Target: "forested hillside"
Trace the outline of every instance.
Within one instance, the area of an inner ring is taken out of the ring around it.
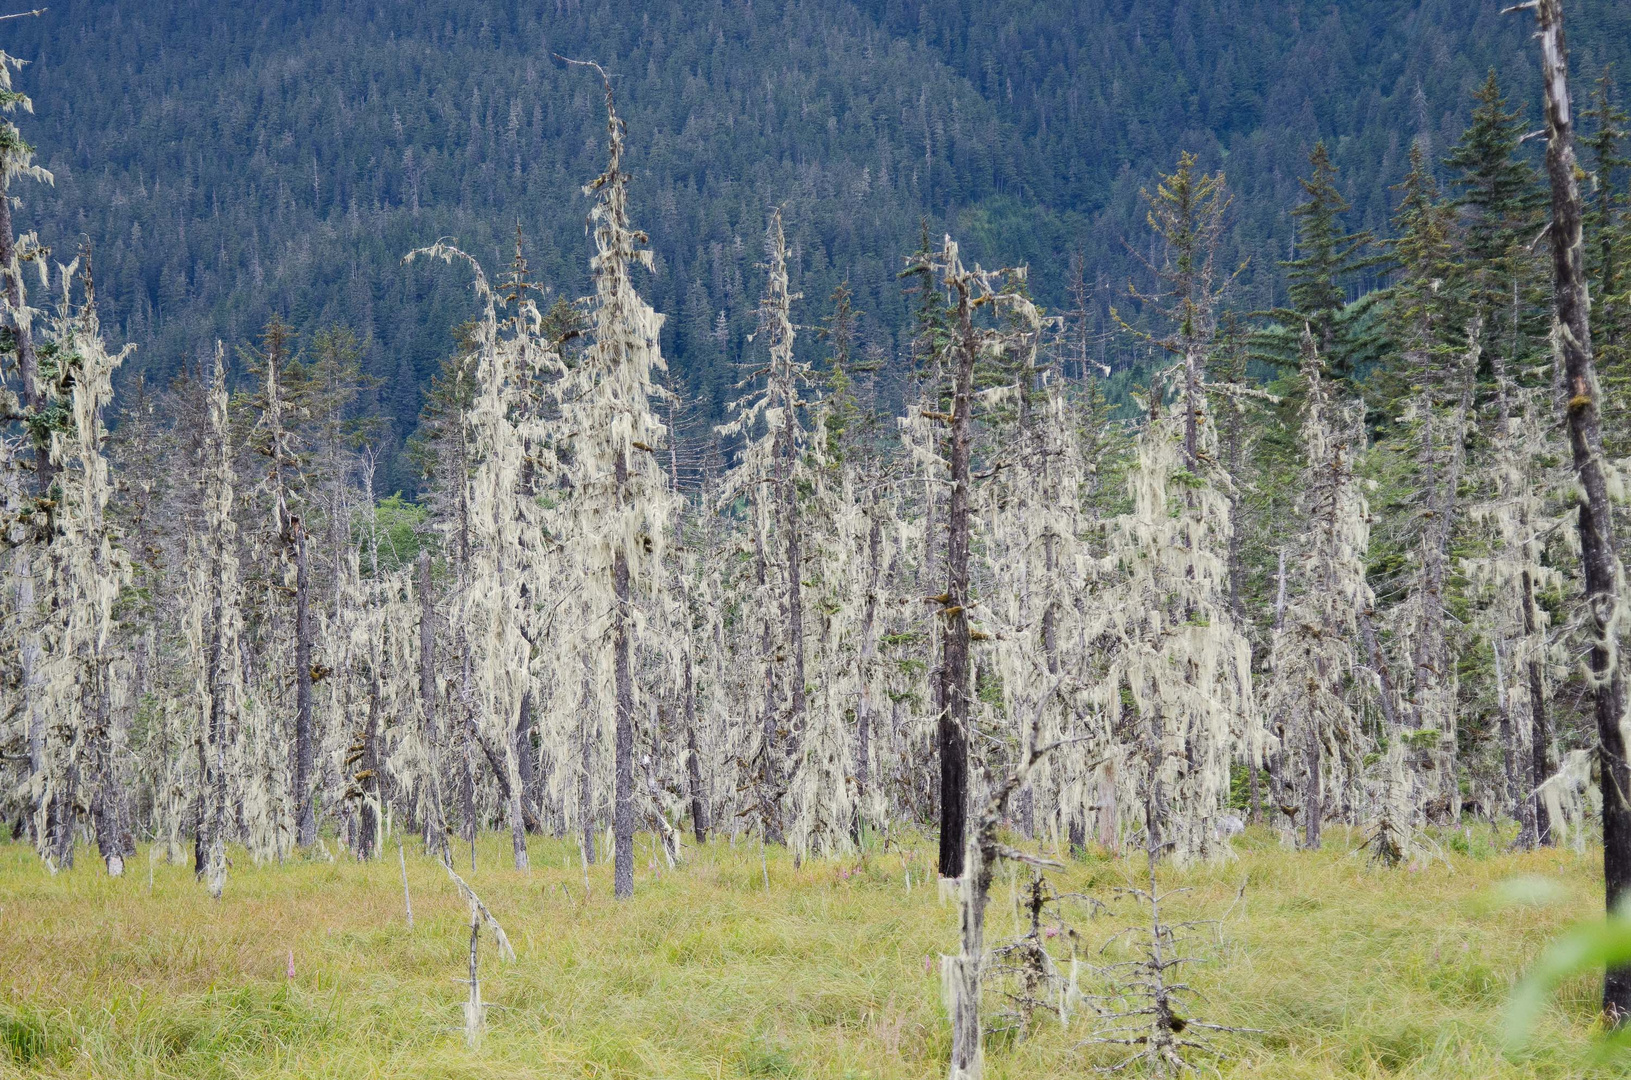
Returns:
[[[1029,262],[1037,297],[1063,307],[1069,253],[1084,255],[1100,323],[1135,267],[1123,244],[1147,245],[1137,193],[1184,149],[1227,171],[1237,198],[1229,259],[1253,257],[1239,303],[1263,308],[1285,299],[1277,260],[1292,254],[1290,210],[1314,140],[1328,140],[1356,226],[1384,232],[1411,139],[1422,136],[1430,156],[1447,150],[1465,122],[1473,90],[1493,64],[1533,103],[1536,67],[1521,27],[1490,3],[1134,0],[832,4],[437,1],[409,4],[272,0],[259,4],[62,2],[37,18],[4,24],[5,49],[34,63],[20,75],[38,108],[28,134],[57,185],[21,192],[25,217],[60,256],[89,240],[107,324],[141,347],[123,373],[167,377],[223,340],[243,344],[275,313],[306,335],[338,323],[358,333],[367,373],[383,380],[358,406],[392,419],[383,490],[418,488],[415,472],[397,450],[418,421],[421,390],[452,344],[448,328],[471,312],[463,287],[399,265],[408,249],[446,236],[495,265],[507,261],[516,222],[525,230],[536,276],[569,298],[586,294],[583,177],[593,175],[599,122],[594,95],[550,54],[601,59],[613,73],[629,117],[634,221],[650,233],[657,261],[647,290],[667,320],[662,345],[710,416],[719,417],[754,324],[764,213],[783,205],[803,322],[820,322],[831,289],[849,279],[866,340],[897,357],[911,329],[896,275],[927,217],[931,236],[950,228],[987,264]],[[1614,0],[1583,2],[1573,43],[1578,74],[1589,81],[1608,59],[1631,58],[1631,12]],[[1134,346],[1110,341],[1108,359],[1132,362]]]

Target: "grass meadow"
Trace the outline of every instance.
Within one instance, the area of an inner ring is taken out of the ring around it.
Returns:
[[[407,925],[396,845],[377,863],[317,860],[255,866],[237,851],[223,900],[213,901],[189,868],[138,854],[121,880],[105,877],[92,849],[81,849],[78,869],[52,876],[25,844],[0,845],[0,1076],[441,1078],[676,1077],[943,1077],[949,1048],[937,959],[954,948],[955,909],[923,875],[933,858],[926,838],[848,859],[795,864],[782,852],[712,841],[671,871],[641,837],[634,899],[613,901],[610,865],[584,869],[572,843],[533,838],[531,873],[510,870],[506,836],[485,837],[473,875],[464,851],[457,866],[506,929],[519,958],[506,964],[481,936],[482,997],[492,1006],[479,1045],[468,1046],[462,1029],[468,954],[468,910],[438,862],[409,843],[405,861],[415,923]],[[1189,952],[1205,959],[1185,976],[1206,997],[1192,1008],[1199,1019],[1262,1030],[1217,1040],[1227,1055],[1201,1072],[1228,1077],[1563,1077],[1627,1075],[1631,1068],[1594,1048],[1596,980],[1566,982],[1526,1045],[1507,1047],[1503,1012],[1512,986],[1556,934],[1600,911],[1599,852],[1507,853],[1490,832],[1457,832],[1448,864],[1377,871],[1338,829],[1319,854],[1284,850],[1269,832],[1253,828],[1237,841],[1233,860],[1162,874],[1177,916],[1212,919]],[[989,1045],[985,1073],[996,1078],[1088,1076],[1120,1059],[1105,1047],[1083,1046],[1095,1020],[1078,1014],[1066,1029],[1046,1022],[1027,1040]],[[1116,935],[1139,916],[1113,889],[1140,872],[1142,861],[1093,854],[1054,874],[1059,890],[1084,892],[1112,904],[1109,913],[1075,916],[1083,960],[1118,954]],[[987,937],[995,945],[1016,933],[1018,897],[1006,870],[995,887]]]

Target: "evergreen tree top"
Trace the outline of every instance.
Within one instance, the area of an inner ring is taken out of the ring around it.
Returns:
[[[1454,201],[1469,217],[1468,253],[1474,262],[1498,257],[1513,240],[1532,238],[1518,235],[1533,226],[1546,200],[1533,165],[1521,155],[1525,124],[1521,108],[1508,108],[1493,68],[1475,95],[1476,103],[1465,132],[1443,163],[1455,173],[1450,185],[1460,191]]]

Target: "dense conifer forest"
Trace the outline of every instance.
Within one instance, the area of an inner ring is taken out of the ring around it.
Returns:
[[[1185,965],[1233,956],[1228,919],[1266,876],[1286,909],[1350,876],[1410,911],[1409,875],[1472,902],[1446,880],[1461,860],[1510,870],[1507,897],[1589,885],[1592,906],[1631,904],[1631,768],[1626,759],[1625,471],[1631,454],[1631,15],[1621,4],[1535,0],[1504,13],[1486,4],[184,5],[149,12],[99,2],[0,19],[0,911],[28,919],[24,942],[60,926],[34,905],[167,892],[190,918],[375,882],[397,860],[406,931],[432,892],[434,938],[458,953],[460,1031],[471,1062],[492,1026],[483,972],[539,960],[531,894],[613,929],[686,891],[799,920],[834,889],[929,887],[944,906],[934,1031],[920,1058],[954,1080],[1091,1066],[1163,1073],[1267,1060],[1289,1073],[1310,1059],[1239,977],[1213,1014]],[[1516,996],[1504,1069],[1553,987],[1597,963],[1589,1008],[1548,1021],[1577,1038],[1631,1015],[1630,925],[1615,913],[1543,958]],[[0,1001],[0,1050],[23,1063],[133,1068],[140,1002],[93,1020]],[[1540,929],[1501,947],[1513,970],[1479,977],[1477,995],[1507,996],[1533,963]],[[0,962],[20,987],[67,955]],[[1343,1060],[1353,1074],[1385,1063],[1381,1050]]]
[[[1138,192],[1187,150],[1209,171],[1225,166],[1237,197],[1227,261],[1252,260],[1234,302],[1243,309],[1271,308],[1286,299],[1279,260],[1295,255],[1291,207],[1315,141],[1327,141],[1354,227],[1386,236],[1413,142],[1436,160],[1460,138],[1475,90],[1493,65],[1535,121],[1539,66],[1521,27],[1491,4],[1451,2],[1074,2],[794,5],[507,2],[175,4],[147,8],[101,0],[69,0],[39,19],[7,23],[6,51],[34,63],[26,77],[37,111],[28,134],[57,183],[28,195],[29,224],[58,253],[93,244],[106,323],[140,347],[120,377],[150,371],[157,386],[222,340],[245,343],[275,314],[304,334],[341,324],[357,333],[365,373],[382,381],[359,406],[388,420],[383,491],[416,492],[420,481],[403,448],[418,423],[420,392],[449,350],[448,328],[470,312],[460,283],[400,268],[402,252],[445,235],[489,263],[505,262],[519,221],[541,280],[568,299],[588,292],[581,208],[571,193],[600,157],[597,101],[549,55],[613,57],[638,172],[635,196],[657,260],[646,290],[667,319],[661,344],[711,419],[721,419],[754,328],[764,208],[784,206],[794,270],[812,300],[849,281],[866,341],[895,356],[911,337],[909,306],[893,279],[926,218],[931,236],[952,230],[972,255],[992,265],[1033,265],[1037,298],[1057,312],[1068,306],[1069,257],[1082,255],[1098,331],[1137,264],[1125,245],[1149,248]],[[1631,15],[1611,0],[1586,0],[1570,44],[1583,87],[1610,62],[1631,58]],[[1133,344],[1110,337],[1099,348],[1116,370],[1149,362]],[[1343,283],[1351,299],[1383,280],[1372,272]]]

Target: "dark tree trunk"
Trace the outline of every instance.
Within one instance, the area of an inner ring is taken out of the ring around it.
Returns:
[[[540,772],[534,759],[535,751],[532,739],[533,719],[533,691],[529,688],[524,693],[520,706],[514,742],[522,807],[526,830],[531,833],[540,833],[542,829],[538,816],[541,805],[535,794]]]
[[[687,765],[694,836],[699,845],[706,843],[709,826],[709,818],[700,767],[700,756],[694,722],[688,724],[687,735]]]
[[[614,672],[616,701],[614,761],[614,796],[613,819],[614,847],[614,897],[622,899],[632,896],[634,814],[633,797],[634,709],[629,628],[630,574],[626,556],[620,549],[614,557],[613,578],[616,605],[613,626]],[[619,475],[625,474],[626,467],[620,458]]]
[[[949,458],[951,478],[947,540],[947,586],[942,614],[941,708],[937,734],[940,769],[940,804],[939,873],[944,877],[958,877],[962,875],[968,797],[968,723],[970,712],[970,630],[968,621],[971,494],[970,458],[973,369],[978,348],[973,322],[973,307],[966,283],[959,283],[958,315],[960,338],[952,415]]]
[[[1269,754],[1267,769],[1269,777],[1269,789],[1272,803],[1271,818],[1273,812],[1286,813],[1286,808],[1291,805],[1287,794],[1284,773],[1284,764],[1286,753],[1284,746],[1285,734],[1283,727],[1279,730],[1281,748]],[[1291,824],[1294,828],[1294,817]]]
[[[100,855],[110,876],[122,876],[125,858],[134,846],[130,830],[125,792],[113,757],[113,739],[111,729],[111,714],[105,661],[99,658],[98,680],[86,692],[92,699],[93,729],[87,740],[89,749],[88,762],[93,778],[92,823]]]
[[[314,762],[313,731],[313,713],[312,630],[310,614],[310,579],[306,532],[303,523],[296,523],[296,682],[295,764],[294,790],[297,807],[297,844],[303,848],[315,844],[317,836],[314,793],[312,782]]]
[[[1554,274],[1554,298],[1568,399],[1565,409],[1574,467],[1581,487],[1578,520],[1587,600],[1596,635],[1589,659],[1593,678],[1603,809],[1605,895],[1607,910],[1615,912],[1631,886],[1631,780],[1622,731],[1625,687],[1614,641],[1618,608],[1618,556],[1601,439],[1599,393],[1589,321],[1590,301],[1582,255],[1582,209],[1578,185],[1561,0],[1538,0],[1534,3],[1542,58],[1547,139],[1545,162],[1551,188],[1552,221],[1548,229]],[[1631,1012],[1631,967],[1619,966],[1606,971],[1602,1007],[1609,1021],[1618,1026]]]
[[[77,760],[71,760],[65,772],[65,787],[53,792],[53,804],[50,811],[48,823],[52,854],[58,869],[68,869],[73,866],[76,819],[74,809],[80,784],[80,768]]]
[[[358,858],[368,860],[377,856],[381,829],[380,810],[382,791],[379,779],[378,733],[380,694],[379,678],[376,671],[371,681],[368,714],[363,732],[360,763],[362,768],[356,778],[361,795],[356,850]]]
[[[1303,809],[1304,819],[1304,848],[1310,850],[1318,850],[1321,845],[1321,830],[1323,811],[1320,770],[1321,750],[1319,738],[1310,724],[1310,730],[1306,733],[1304,745],[1304,773]]]
[[[764,693],[762,727],[760,812],[763,835],[766,842],[779,843],[783,840],[778,811],[781,797],[780,742],[778,735],[778,714],[775,687],[775,655],[770,613],[762,614],[760,644],[764,673]],[[762,541],[756,531],[757,582],[762,592],[766,588],[768,576],[767,562]]]
[[[500,802],[509,807],[512,802],[512,794],[517,788],[512,784],[510,774],[501,746],[495,746],[479,729],[475,729],[474,734],[480,749],[492,772],[499,791]],[[531,808],[523,801],[518,812],[522,834],[541,832],[541,824]],[[526,869],[523,864],[516,869]]]
[[[881,565],[883,522],[874,493],[869,509],[868,566],[868,588],[864,608],[859,663],[861,678],[861,686],[857,709],[857,755],[856,762],[857,800],[854,836],[859,842],[862,822],[862,803],[871,783],[871,739],[875,707],[868,675],[875,660],[877,649],[876,612]]]
[[[1359,621],[1362,643],[1366,651],[1367,665],[1377,677],[1379,685],[1379,697],[1384,718],[1387,724],[1390,738],[1397,737],[1400,727],[1390,670],[1378,642],[1371,619],[1371,611],[1361,611]]]
[[[1199,419],[1202,414],[1201,391],[1201,366],[1202,360],[1199,343],[1191,343],[1185,350],[1185,362],[1184,405],[1185,409],[1184,446],[1185,466],[1194,473],[1200,466],[1198,444],[1198,429]]]
[[[1526,667],[1527,680],[1530,702],[1530,763],[1527,771],[1531,793],[1556,771],[1551,757],[1550,738],[1542,665],[1536,650],[1531,652]],[[1522,576],[1522,604],[1525,635],[1533,640],[1532,647],[1542,643],[1532,575],[1526,568]],[[1535,827],[1535,842],[1542,846],[1550,846],[1554,843],[1548,809],[1538,794],[1529,794],[1528,800]]]
[[[584,669],[582,700],[578,803],[579,807],[579,823],[584,861],[592,866],[597,860],[592,770],[594,757],[594,745],[599,727],[597,718],[590,709],[593,699],[592,681],[593,675],[592,660],[586,651],[583,657]]]
[[[791,663],[789,723],[789,752],[795,752],[802,727],[806,703],[800,543],[797,493],[793,475],[793,438],[794,402],[787,402],[782,443],[781,479],[783,524],[786,534],[787,581],[786,604],[788,643]]]
[[[442,741],[438,723],[435,664],[436,660],[436,625],[433,602],[430,552],[421,552],[419,559],[420,636],[419,641],[419,691],[427,744],[430,750],[431,774],[427,779],[429,817],[426,824],[427,838],[441,854],[444,864],[450,869],[452,865],[447,817],[441,790],[441,761]],[[433,839],[429,834],[433,829],[435,834]]]
[[[709,829],[708,798],[704,785],[696,724],[696,703],[694,683],[694,656],[689,640],[685,649],[683,666],[682,705],[687,741],[687,777],[690,796],[693,830],[698,845],[706,843]]]
[[[224,843],[225,797],[224,748],[226,708],[221,680],[221,667],[224,649],[222,624],[224,600],[221,586],[218,581],[212,604],[212,627],[206,658],[208,669],[209,716],[204,741],[200,746],[200,808],[195,845],[195,875],[202,877],[208,869],[209,851],[215,843]],[[221,561],[218,552],[214,566],[219,573]]]
[[[1260,824],[1263,820],[1259,768],[1255,761],[1247,761],[1249,797],[1248,822],[1251,824]]]
[[[1523,827],[1524,812],[1520,805],[1523,801],[1519,789],[1518,759],[1521,751],[1517,744],[1509,700],[1503,686],[1498,710],[1500,735],[1502,747],[1503,783],[1500,813],[1511,815],[1520,822],[1518,842],[1528,847],[1530,840],[1529,830]],[[1496,815],[1496,808],[1490,807],[1492,820]]]

